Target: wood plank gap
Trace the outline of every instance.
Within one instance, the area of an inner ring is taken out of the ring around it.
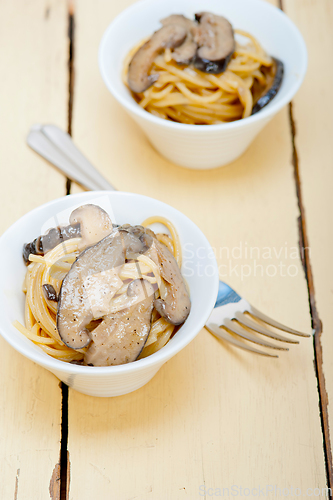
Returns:
[[[69,484],[69,470],[70,472],[68,449],[68,386],[61,381],[62,400],[61,415],[61,436],[60,459],[60,500],[68,500]]]
[[[72,194],[71,193],[71,187],[72,183],[71,179],[67,178],[66,181],[66,195]]]
[[[17,469],[17,472],[15,481],[15,485],[14,500],[17,500],[18,498],[18,487],[19,481],[20,469]]]
[[[60,500],[69,500],[70,467],[68,447],[68,385],[61,383],[62,398],[61,419],[61,436],[60,459]],[[68,66],[68,120],[67,131],[69,135],[72,135],[72,121],[74,94],[74,37],[75,27],[74,4],[74,0],[68,0],[68,35],[69,43]],[[70,195],[71,191],[72,181],[67,177],[66,184],[66,195]]]
[[[332,492],[333,484],[333,467],[328,412],[328,397],[323,369],[323,357],[321,340],[322,330],[322,324],[316,304],[314,283],[310,258],[310,248],[307,234],[305,210],[303,203],[299,164],[299,159],[296,144],[296,128],[293,113],[292,102],[289,105],[289,117],[291,130],[292,150],[292,160],[297,197],[300,216],[298,221],[299,225],[299,241],[300,253],[307,283],[310,310],[312,325],[314,332],[313,340],[314,346],[314,366],[316,374],[319,400],[319,406],[324,448],[327,481],[328,487]],[[280,0],[280,4],[282,5],[282,0]]]
[[[69,46],[68,69],[68,126],[67,131],[69,135],[72,135],[72,116],[73,112],[74,90],[74,57],[75,27],[74,4],[74,0],[68,0],[68,32]],[[71,187],[72,181],[67,177],[66,186],[66,195],[71,194]]]

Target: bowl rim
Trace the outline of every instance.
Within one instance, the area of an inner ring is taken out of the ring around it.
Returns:
[[[197,326],[191,330],[182,341],[172,348],[172,344],[169,344],[169,349],[163,352],[164,348],[147,357],[128,364],[114,366],[100,367],[90,367],[72,364],[56,359],[51,356],[45,357],[40,355],[45,353],[39,352],[38,350],[27,353],[24,348],[23,343],[17,341],[16,337],[5,330],[0,321],[0,334],[15,350],[19,352],[27,358],[52,371],[74,374],[78,375],[101,376],[110,375],[114,376],[135,371],[143,371],[150,367],[156,366],[160,366],[170,359],[190,343],[198,334],[205,324],[215,304],[218,291],[218,285],[219,281],[218,268],[215,256],[210,260],[215,269],[214,275],[210,276],[212,282],[211,287],[211,305],[207,306],[203,312],[201,320],[197,322]],[[49,207],[69,198],[87,198],[87,202],[92,197],[110,195],[113,197],[139,197],[142,199],[156,201],[161,205],[166,207],[186,218],[186,223],[199,232],[207,248],[210,249],[209,255],[213,255],[213,250],[207,238],[198,226],[184,214],[170,205],[155,198],[135,193],[107,190],[101,191],[89,191],[61,197],[50,201],[38,206],[27,213],[20,218],[7,229],[0,237],[0,243],[11,235],[22,222],[28,223],[31,217],[43,210],[45,207]]]
[[[99,68],[103,81],[110,92],[124,108],[146,121],[159,126],[164,126],[171,129],[178,130],[190,131],[194,133],[209,133],[209,131],[230,130],[237,128],[241,129],[262,120],[268,119],[274,115],[290,102],[299,89],[304,79],[307,70],[308,60],[307,48],[304,40],[299,30],[287,15],[280,9],[270,4],[263,0],[246,0],[246,2],[255,4],[281,18],[290,31],[292,31],[297,41],[301,54],[301,70],[297,78],[287,91],[283,99],[276,101],[272,100],[269,107],[265,107],[257,113],[246,118],[227,123],[206,125],[202,125],[184,124],[162,119],[144,110],[137,104],[135,100],[128,100],[123,97],[112,84],[108,78],[106,69],[103,63],[103,55],[106,49],[107,44],[107,40],[111,32],[117,24],[121,24],[124,18],[130,13],[140,10],[145,7],[158,2],[160,0],[140,0],[125,9],[117,15],[104,32],[98,50],[98,60]]]

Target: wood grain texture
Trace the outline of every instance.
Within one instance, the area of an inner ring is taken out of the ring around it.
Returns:
[[[38,0],[31,2],[20,0],[14,2],[6,1],[0,3],[0,63],[2,70],[0,85],[1,112],[0,116],[1,144],[1,183],[0,187],[2,212],[0,219],[0,235],[14,221],[28,211],[42,203],[65,194],[65,178],[49,167],[27,147],[25,141],[30,126],[36,122],[54,122],[65,128],[67,120],[67,38],[66,34],[67,12],[66,2]],[[17,353],[1,338],[2,361],[0,367],[1,386],[0,399],[0,499],[26,500],[49,498],[49,485],[52,473],[59,459],[61,396],[59,382],[54,376]],[[55,493],[52,498],[59,499]]]
[[[165,499],[202,498],[203,488],[265,488],[267,484],[279,488],[324,488],[326,483],[316,377],[313,367],[313,345],[306,339],[276,360],[265,359],[233,348],[220,342],[203,330],[187,348],[166,364],[149,384],[135,393],[116,398],[98,399],[85,396],[70,390],[69,407],[69,448],[71,463],[70,498]],[[186,170],[167,162],[152,149],[144,135],[123,111],[104,87],[97,67],[97,48],[104,30],[117,13],[128,5],[100,0],[95,2],[81,1],[76,7],[75,74],[75,93],[73,123],[74,140],[87,156],[118,189],[145,194],[169,203],[188,215],[204,232],[216,250],[221,277],[264,312],[295,328],[309,332],[311,328],[306,283],[298,251],[298,209],[291,162],[292,148],[287,108],[283,110],[265,129],[242,158],[227,167],[205,172]],[[83,482],[83,475],[90,480]]]
[[[331,190],[333,183],[332,165],[333,161],[333,145],[331,140],[333,131],[333,105],[329,95],[333,84],[333,70],[331,65],[326,63],[333,57],[333,36],[331,28],[333,20],[333,4],[329,1],[324,1],[319,5],[310,0],[305,0],[300,10],[294,2],[284,2],[284,10],[299,27],[307,44],[309,59],[308,73],[301,89],[294,101],[293,114],[296,131],[295,143],[298,155],[298,165],[305,212],[305,219],[310,248],[310,257],[313,279],[313,292],[318,318],[321,322],[322,334],[318,323],[318,348],[322,347],[323,362],[319,361],[325,384],[322,388],[323,415],[326,434],[329,472],[331,481],[333,483],[332,452],[329,448],[332,439],[333,419],[332,405],[333,401],[333,339],[332,335],[333,325],[332,307],[333,303],[333,272],[332,259],[333,237],[332,229],[333,223],[333,211]]]

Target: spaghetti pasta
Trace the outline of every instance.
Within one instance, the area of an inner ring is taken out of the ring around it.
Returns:
[[[168,47],[162,54],[156,55],[149,74],[157,80],[146,90],[140,93],[131,92],[133,97],[142,108],[160,118],[186,124],[199,125],[217,124],[234,121],[250,116],[257,101],[270,82],[274,71],[274,59],[267,55],[256,38],[243,30],[235,30],[236,34],[243,39],[241,44],[237,39],[235,49],[225,71],[219,74],[206,73],[197,69],[192,65],[179,65],[172,58],[172,50]],[[128,73],[129,65],[134,55],[146,41],[144,40],[130,51],[125,60],[122,75],[123,82],[129,89],[128,80]]]
[[[59,244],[43,256],[30,254],[23,289],[26,295],[25,308],[25,327],[16,320],[13,324],[18,330],[50,356],[63,361],[81,363],[87,348],[75,349],[66,346],[59,336],[56,320],[57,310],[57,303],[48,299],[43,290],[43,285],[52,285],[57,294],[59,294],[62,282],[72,264],[80,253],[79,246],[81,238],[73,238]],[[157,265],[147,255],[140,255],[137,262],[124,263],[118,271],[118,276],[124,283],[110,302],[110,312],[115,312],[124,307],[126,294],[129,283],[138,278],[143,278],[153,284],[157,284],[156,298],[164,296],[164,288],[162,279]],[[150,333],[139,358],[143,358],[150,355],[163,347],[176,331],[176,327],[160,316],[154,308]],[[171,235],[165,234],[156,234],[157,239],[165,245],[174,256],[179,266],[181,262],[181,249],[178,235],[175,228],[169,220],[156,216],[145,220],[142,225],[146,227],[156,222],[163,224],[167,227]]]

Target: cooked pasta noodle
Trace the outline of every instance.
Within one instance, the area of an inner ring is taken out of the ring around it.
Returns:
[[[68,362],[82,362],[86,349],[75,350],[66,346],[62,341],[58,332],[56,323],[57,303],[47,299],[43,290],[43,285],[51,284],[59,295],[62,281],[80,252],[79,245],[81,238],[73,238],[58,245],[43,256],[30,254],[29,259],[30,263],[27,268],[23,286],[23,290],[26,294],[25,309],[25,326],[15,320],[14,325],[20,332],[37,345],[46,353],[57,359]],[[152,283],[157,283],[158,287],[156,294],[162,298],[165,294],[163,283],[158,267],[148,256],[140,255],[136,263],[125,263],[119,270],[118,275],[123,281],[123,285],[112,300],[110,306],[110,312],[115,312],[124,307],[127,288],[130,281],[141,277]],[[176,328],[159,315],[154,308],[151,329],[144,348],[139,357],[143,358],[152,354],[162,348],[169,340],[174,333]],[[181,249],[178,235],[174,226],[165,218],[157,216],[145,220],[142,225],[146,227],[156,222],[161,223],[167,227],[171,235],[164,234],[156,234],[157,238],[160,242],[164,243],[174,256],[179,266],[181,265]]]
[[[236,41],[236,48],[225,72],[216,75],[202,72],[192,66],[180,66],[172,60],[172,52],[169,48],[156,57],[150,71],[151,75],[158,74],[158,79],[148,89],[141,93],[131,93],[135,99],[142,108],[160,118],[187,124],[217,124],[241,119],[250,116],[256,100],[269,81],[269,72],[273,65],[273,60],[265,52],[258,41],[250,34],[241,30],[235,30],[236,34],[247,39],[247,44],[242,44]],[[124,84],[128,86],[127,76],[129,64],[136,51],[148,40],[146,39],[132,49],[125,59],[122,76]]]

